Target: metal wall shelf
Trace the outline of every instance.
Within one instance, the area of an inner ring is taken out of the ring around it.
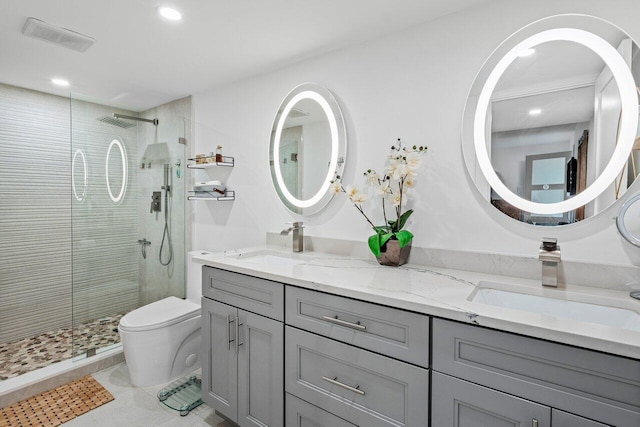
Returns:
[[[191,195],[186,198],[189,200],[193,200],[216,201],[231,201],[235,200],[235,191],[231,190],[227,190],[224,195],[209,195],[212,193],[208,193],[205,195],[198,193]],[[191,193],[195,193],[194,191],[190,191]]]
[[[220,156],[219,161],[216,161],[217,156],[207,156],[199,158],[193,158],[187,159],[193,163],[187,165],[187,169],[206,169],[216,167],[234,167],[235,163],[234,157],[228,156]],[[199,161],[202,163],[197,163]]]

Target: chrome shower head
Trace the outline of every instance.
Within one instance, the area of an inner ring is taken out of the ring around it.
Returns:
[[[106,116],[96,119],[98,120],[108,124],[120,127],[124,129],[128,129],[132,127],[137,126],[133,123],[132,123],[116,118],[112,116]]]

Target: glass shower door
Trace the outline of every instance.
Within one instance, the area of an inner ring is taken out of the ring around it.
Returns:
[[[137,234],[138,247],[139,295],[140,305],[145,305],[169,296],[185,298],[185,201],[186,197],[185,152],[185,120],[178,116],[164,116],[161,111],[155,111],[159,114],[157,127],[144,127],[140,129],[139,162],[137,170],[138,180],[139,218]]]
[[[117,330],[118,321],[123,314],[139,306],[137,247],[135,241],[138,225],[136,190],[137,184],[136,167],[137,157],[138,126],[137,122],[115,119],[112,108],[80,100],[72,96],[71,105],[71,143],[72,267],[72,298],[73,356],[90,356],[119,342]]]

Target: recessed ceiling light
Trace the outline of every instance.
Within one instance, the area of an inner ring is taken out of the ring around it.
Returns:
[[[531,48],[527,49],[526,49],[518,53],[518,56],[521,57],[527,57],[532,55],[535,53],[535,49]]]
[[[534,108],[536,109],[532,109],[529,111],[529,115],[537,115],[541,114],[542,110],[538,108]]]
[[[51,81],[54,84],[58,86],[61,86],[66,87],[70,85],[69,81],[59,78],[52,78]]]
[[[164,18],[168,20],[174,21],[178,21],[182,19],[182,15],[178,10],[168,7],[162,7],[158,9],[158,13]]]

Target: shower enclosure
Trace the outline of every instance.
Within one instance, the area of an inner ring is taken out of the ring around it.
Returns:
[[[185,284],[184,251],[184,178],[181,171],[185,156],[185,120],[174,114],[175,108],[158,107],[140,114],[111,109],[71,98],[72,200],[72,300],[73,356],[91,356],[119,343],[117,325],[121,316],[140,306],[170,295],[183,297]]]
[[[170,295],[184,297],[185,289],[185,143],[189,136],[190,98],[178,100],[141,113],[126,111],[83,100],[78,95],[65,98],[0,84],[0,295],[0,393],[6,380],[57,362],[83,359],[118,346],[117,323],[123,314],[142,305]]]

